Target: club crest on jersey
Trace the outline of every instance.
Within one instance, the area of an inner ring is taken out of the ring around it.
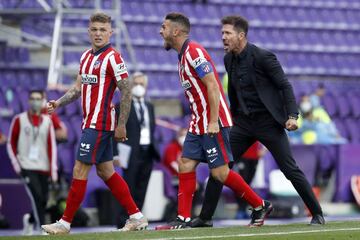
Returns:
[[[93,68],[94,66],[94,70],[98,69],[100,66],[102,61],[100,60],[96,60],[96,63],[95,61]]]
[[[96,84],[98,83],[98,79],[97,75],[87,74],[82,74],[81,77],[82,84],[89,84],[91,85]]]
[[[203,72],[208,73],[211,71],[211,70],[208,64],[204,64],[202,67]]]
[[[203,63],[208,61],[206,59],[202,57],[199,57],[197,58],[194,60],[193,59],[193,64],[194,68],[196,68],[202,64]]]
[[[191,88],[191,84],[190,84],[189,80],[184,80],[186,81],[182,81],[182,83],[181,83],[183,88],[186,90],[190,88]]]

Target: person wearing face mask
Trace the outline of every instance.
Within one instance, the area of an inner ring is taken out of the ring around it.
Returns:
[[[23,180],[33,208],[31,214],[24,214],[24,234],[28,235],[32,234],[34,227],[39,228],[41,224],[44,224],[45,216],[45,209],[48,198],[49,177],[55,183],[58,177],[57,172],[56,146],[54,128],[51,119],[48,115],[41,114],[43,95],[42,91],[35,90],[30,92],[29,99],[29,110],[15,116],[12,122],[9,133],[9,140],[7,144],[7,148],[14,170]]]
[[[131,149],[127,169],[123,165],[124,179],[128,184],[131,193],[137,206],[141,210],[144,204],[145,196],[153,165],[154,160],[159,160],[160,156],[158,152],[157,145],[154,138],[155,126],[155,117],[153,105],[145,99],[148,77],[143,72],[135,72],[132,77],[131,86],[132,98],[131,107],[128,120],[126,126],[126,131],[129,139],[122,144],[128,145]],[[120,228],[124,225],[127,217],[126,212],[118,204],[117,227]],[[115,105],[116,113],[120,113],[120,105]],[[114,157],[122,152],[117,153],[117,148],[114,148]]]

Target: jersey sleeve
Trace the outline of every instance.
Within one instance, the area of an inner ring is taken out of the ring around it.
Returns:
[[[13,120],[10,127],[9,134],[9,139],[7,144],[7,148],[8,154],[11,160],[11,162],[16,173],[18,174],[21,172],[21,168],[17,158],[18,138],[19,140],[20,130],[20,121],[19,116],[16,116]]]
[[[109,59],[110,61],[110,71],[116,81],[117,82],[127,78],[129,77],[126,65],[123,59],[119,53],[114,53],[116,54],[112,54]]]
[[[50,117],[51,119],[55,130],[61,129],[62,128],[61,121],[59,117],[56,112],[55,112],[51,114]]]
[[[206,59],[205,54],[203,49],[191,47],[187,53],[186,54],[186,58],[189,63],[195,71],[199,78],[202,78],[209,73],[213,72],[213,68],[211,63]]]

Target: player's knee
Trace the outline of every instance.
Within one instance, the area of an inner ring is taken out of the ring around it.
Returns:
[[[179,161],[179,172],[182,173],[194,171],[196,166],[196,162],[193,160],[188,159],[184,158],[181,158]]]
[[[73,177],[76,179],[87,179],[89,171],[90,171],[91,167],[91,165],[89,165],[79,162],[81,161],[76,161],[73,170]]]
[[[98,168],[97,166],[96,170],[97,174],[103,181],[107,181],[114,173],[115,172],[111,169]]]
[[[225,165],[224,166],[216,167],[218,168],[211,169],[211,173],[212,177],[218,181],[222,182],[223,183],[225,182],[228,176],[229,172],[229,168]]]
[[[102,169],[97,168],[96,170],[97,174],[102,180],[106,181],[108,178],[107,174],[105,173],[107,172]]]

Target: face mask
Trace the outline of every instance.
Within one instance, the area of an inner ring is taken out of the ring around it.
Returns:
[[[177,138],[178,143],[182,146],[183,146],[185,139],[186,136],[181,136]]]
[[[12,102],[14,98],[14,94],[12,90],[7,90],[6,93],[6,99],[8,103],[11,103]]]
[[[31,100],[30,102],[30,106],[31,110],[35,112],[39,112],[41,110],[43,102],[41,101],[43,100]]]
[[[303,113],[307,113],[310,112],[310,111],[312,108],[311,102],[307,101],[306,102],[302,102],[300,105],[300,109]]]
[[[136,86],[132,88],[132,94],[136,97],[140,98],[144,96],[145,95],[145,91],[146,91],[144,87],[141,85],[136,85]]]

